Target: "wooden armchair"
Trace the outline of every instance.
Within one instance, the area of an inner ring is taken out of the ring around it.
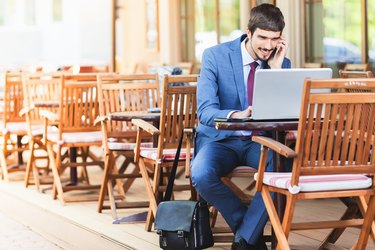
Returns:
[[[52,184],[53,182],[52,176],[49,175],[50,172],[49,163],[47,152],[43,139],[43,119],[39,112],[42,109],[51,112],[57,113],[61,88],[62,74],[56,73],[38,73],[36,74],[23,75],[23,82],[24,100],[25,106],[21,112],[25,115],[28,126],[29,148],[29,156],[27,164],[25,179],[25,187],[27,187],[31,184],[35,184],[38,191],[40,191],[40,184]],[[33,183],[30,178],[31,170],[33,174]],[[57,129],[56,127],[50,126],[49,130]]]
[[[192,74],[193,72],[194,67],[194,63],[190,62],[181,62],[176,65],[176,66],[180,68],[182,70],[182,74]]]
[[[159,129],[144,121],[139,119],[133,119],[132,122],[138,127],[137,138],[137,143],[135,153],[135,162],[138,163],[145,185],[149,200],[149,210],[146,223],[146,230],[150,231],[154,219],[156,214],[157,206],[166,187],[163,177],[162,179],[163,174],[168,173],[172,166],[179,140],[184,130],[187,135],[184,139],[179,161],[179,166],[185,166],[186,172],[186,176],[190,176],[190,162],[193,134],[193,130],[197,124],[196,109],[196,86],[172,86],[172,83],[187,82],[185,83],[197,82],[198,75],[185,75],[171,76],[165,75],[163,79],[162,100]],[[141,131],[146,131],[158,137],[158,146],[153,148],[141,148],[142,135]],[[190,183],[187,185],[175,185],[173,190],[193,190]],[[153,170],[153,179],[150,178],[147,166],[152,166]],[[195,197],[194,190],[191,195]]]
[[[26,168],[24,167],[23,154],[28,148],[28,143],[27,138],[28,132],[28,128],[25,117],[19,114],[23,107],[23,101],[24,95],[22,87],[22,74],[18,73],[7,73],[5,76],[5,83],[2,100],[3,109],[2,118],[0,126],[0,134],[2,138],[0,158],[1,168],[1,177],[6,181],[10,180],[9,174],[16,172],[24,172]]]
[[[370,71],[363,71],[345,70],[339,70],[339,77],[342,78],[373,78],[373,73]]]
[[[375,137],[375,92],[350,92],[349,89],[375,89],[375,79],[356,78],[351,80],[343,79],[315,80],[305,79],[302,102],[295,151],[269,138],[258,136],[253,137],[253,141],[263,144],[258,173],[255,177],[257,181],[256,189],[261,193],[264,201],[274,230],[278,241],[278,249],[290,249],[288,242],[288,237],[291,230],[304,230],[330,228],[360,227],[361,231],[358,240],[354,245],[354,249],[365,249],[370,231],[373,225],[375,208],[374,191],[374,175],[369,176],[365,175],[375,171],[375,156],[373,152]],[[297,200],[314,199],[340,198],[343,197],[357,197],[364,219],[341,219],[329,221],[303,222],[294,223],[292,220]],[[265,172],[266,159],[269,149],[294,160],[292,173],[277,173]],[[282,222],[277,213],[270,192],[280,193],[286,196],[287,200],[284,217]],[[338,89],[338,92],[324,93],[315,93],[314,89]]]
[[[132,124],[130,120],[124,121],[117,120],[112,116],[118,112],[143,112],[147,114],[149,108],[158,108],[160,104],[160,94],[158,76],[157,74],[135,74],[131,75],[98,75],[98,89],[100,117],[96,120],[101,122],[103,139],[104,156],[104,172],[98,204],[98,210],[99,214],[103,209],[111,209],[113,218],[117,218],[116,209],[122,208],[143,207],[148,207],[148,202],[129,202],[125,194],[136,179],[141,177],[138,166],[134,162],[134,152],[136,136],[136,127]],[[112,185],[116,179],[117,183],[119,196],[115,197]],[[110,201],[110,206],[104,204],[104,199],[107,193]],[[153,147],[153,142],[142,143],[142,147]],[[125,183],[120,183],[122,178]],[[121,163],[118,169],[117,163]]]
[[[98,166],[103,167],[103,161],[90,152],[90,147],[96,146],[101,148],[102,142],[101,125],[94,125],[94,121],[99,114],[96,74],[79,74],[77,75],[63,75],[60,90],[60,97],[58,113],[54,113],[44,110],[40,113],[44,118],[44,137],[49,157],[51,167],[54,179],[53,194],[54,199],[58,196],[62,204],[69,201],[80,201],[97,200],[99,196],[85,193],[81,196],[77,195],[66,197],[65,193],[69,191],[80,190],[84,190],[89,191],[95,189],[99,189],[100,185],[91,185],[89,181],[88,174],[86,170],[86,166]],[[71,182],[63,186],[62,179],[63,173],[68,167],[70,171]],[[58,131],[49,131],[47,126],[51,123],[57,123]],[[77,168],[81,168],[84,181],[80,182],[77,173]]]
[[[366,63],[360,64],[351,64],[349,63],[345,65],[343,70],[346,71],[369,71],[370,69],[370,64]]]

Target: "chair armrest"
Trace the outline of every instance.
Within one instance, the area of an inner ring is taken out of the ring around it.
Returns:
[[[272,139],[272,138],[261,136],[253,136],[252,140],[255,142],[259,143],[263,146],[262,147],[259,164],[258,169],[256,187],[256,191],[259,192],[262,190],[264,173],[266,169],[268,150],[269,148],[276,152],[277,153],[282,155],[285,157],[289,158],[293,158],[297,157],[297,153],[293,150],[281,143]]]
[[[41,116],[47,119],[52,122],[56,122],[60,119],[59,118],[57,114],[52,112],[48,110],[40,110],[39,113]]]
[[[96,116],[98,117],[94,120],[94,124],[95,126],[99,123],[101,123],[105,121],[109,120],[108,116]]]
[[[258,142],[260,144],[269,148],[270,148],[277,153],[282,155],[287,158],[293,158],[297,156],[297,154],[296,152],[285,145],[271,138],[262,136],[253,136],[252,139],[254,142]]]
[[[186,159],[185,164],[186,162],[185,169],[185,176],[186,178],[190,178],[190,163],[191,153],[191,149],[194,144],[195,129],[193,128],[184,128],[183,132],[186,134]]]
[[[25,115],[34,109],[33,107],[26,107],[22,108],[19,112],[19,114],[21,117]]]
[[[145,121],[141,119],[133,119],[131,120],[134,125],[151,134],[152,135],[159,135],[160,133],[160,131],[154,126],[148,122]]]

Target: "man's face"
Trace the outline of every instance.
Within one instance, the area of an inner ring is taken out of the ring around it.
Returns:
[[[253,58],[254,60],[258,60],[267,61],[270,57],[274,49],[276,49],[278,43],[280,39],[281,33],[280,31],[278,32],[264,30],[257,28],[252,35],[249,30],[247,30],[248,42],[246,43],[246,47],[250,54]]]

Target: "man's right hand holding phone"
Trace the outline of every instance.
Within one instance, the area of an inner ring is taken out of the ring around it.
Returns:
[[[286,55],[288,47],[288,43],[282,35],[276,45],[274,53],[273,53],[268,61],[268,65],[269,65],[271,69],[280,69],[282,66],[283,61]]]

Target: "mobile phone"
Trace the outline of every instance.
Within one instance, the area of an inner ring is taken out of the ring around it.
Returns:
[[[269,58],[270,59],[272,59],[275,55],[276,54],[278,49],[276,47],[272,52]]]

